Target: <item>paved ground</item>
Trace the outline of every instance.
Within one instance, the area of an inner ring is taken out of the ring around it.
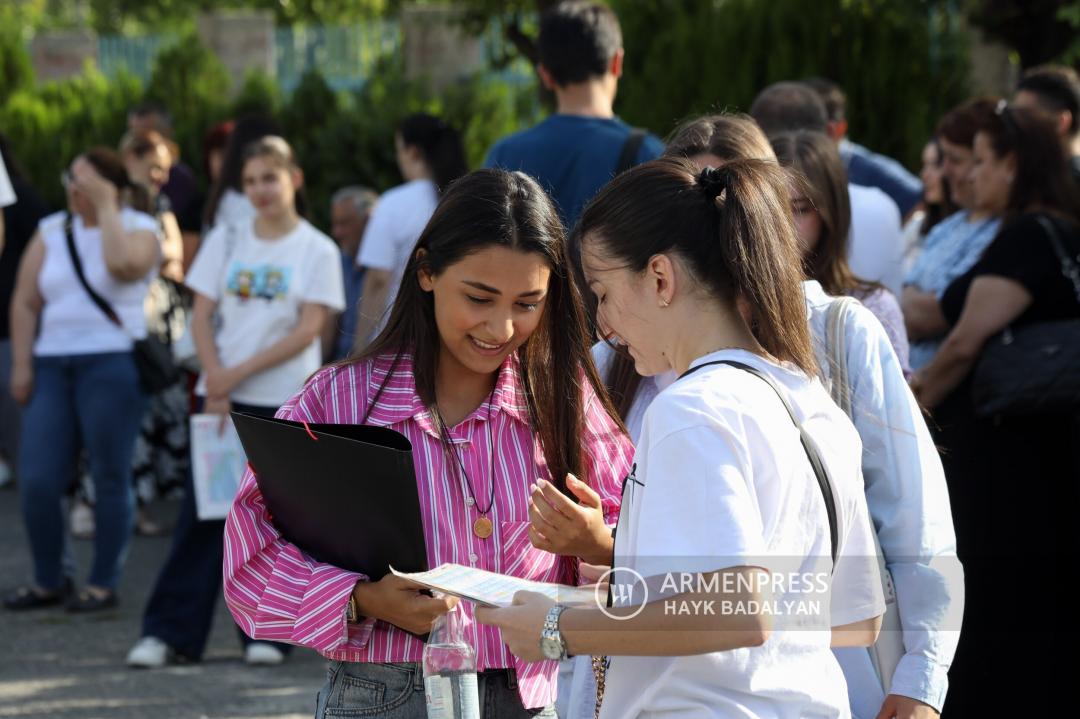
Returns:
[[[127,651],[138,636],[143,605],[169,546],[169,538],[137,538],[133,541],[120,593],[121,605],[117,610],[89,616],[68,615],[58,608],[25,613],[0,612],[0,717],[106,719],[203,719],[299,719],[313,716],[315,695],[324,678],[324,661],[314,652],[299,649],[280,667],[254,669],[245,665],[224,602],[220,603],[206,658],[201,664],[178,665],[155,671],[130,670],[122,663]],[[17,490],[0,488],[0,591],[6,591],[30,578],[30,563],[18,507]],[[89,542],[73,543],[84,576],[88,570],[91,546]],[[153,507],[156,516],[171,520],[177,505],[168,503]]]

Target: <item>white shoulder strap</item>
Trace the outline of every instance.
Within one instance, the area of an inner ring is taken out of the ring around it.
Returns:
[[[854,305],[858,301],[850,297],[839,297],[831,300],[827,312],[825,338],[827,356],[829,365],[830,393],[835,402],[850,418],[852,414],[851,398],[846,357],[846,331],[847,319]]]

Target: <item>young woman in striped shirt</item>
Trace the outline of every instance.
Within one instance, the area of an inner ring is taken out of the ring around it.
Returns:
[[[384,330],[360,357],[320,371],[279,412],[278,417],[320,423],[364,423],[392,427],[412,441],[430,566],[452,562],[534,580],[569,583],[577,578],[577,559],[609,564],[614,543],[608,525],[617,519],[621,481],[628,472],[632,447],[595,371],[579,292],[571,282],[563,231],[552,203],[537,183],[521,173],[482,169],[459,180],[445,194],[415,248]],[[317,716],[356,712],[387,717],[426,717],[420,661],[424,644],[409,633],[424,633],[454,602],[421,594],[418,586],[389,574],[379,581],[312,560],[280,536],[269,521],[254,475],[246,474],[226,526],[225,597],[236,620],[251,637],[311,646],[331,660],[329,679],[318,698]],[[521,662],[512,656],[497,629],[474,624],[471,607],[463,604],[467,638],[476,649],[482,712],[486,717],[554,716],[556,662]],[[579,498],[567,522],[548,532],[535,503],[554,486]],[[360,621],[347,622],[350,600]]]

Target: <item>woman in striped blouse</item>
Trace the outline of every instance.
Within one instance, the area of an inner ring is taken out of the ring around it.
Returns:
[[[482,169],[459,180],[446,193],[417,243],[384,330],[361,356],[318,372],[277,416],[306,422],[363,423],[392,427],[412,441],[430,567],[449,561],[534,580],[569,583],[576,580],[578,559],[609,564],[614,543],[608,525],[617,519],[621,481],[628,471],[632,447],[593,366],[580,295],[570,278],[564,234],[553,205],[536,182],[521,173]],[[281,537],[266,518],[265,504],[250,471],[243,481],[226,526],[225,597],[236,620],[251,637],[310,646],[332,660],[328,683],[319,694],[317,716],[356,712],[387,717],[426,717],[421,669],[422,642],[409,633],[424,633],[454,602],[421,594],[418,586],[390,574],[378,581],[313,560]],[[521,662],[512,656],[497,629],[473,624],[471,606],[464,606],[467,638],[476,649],[481,706],[488,717],[554,716],[556,662]],[[574,520],[549,531],[535,505],[553,487],[578,497]]]

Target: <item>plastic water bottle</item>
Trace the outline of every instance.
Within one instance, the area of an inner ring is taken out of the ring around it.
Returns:
[[[475,650],[465,641],[462,615],[456,607],[436,620],[423,653],[423,668],[428,719],[480,719]]]

